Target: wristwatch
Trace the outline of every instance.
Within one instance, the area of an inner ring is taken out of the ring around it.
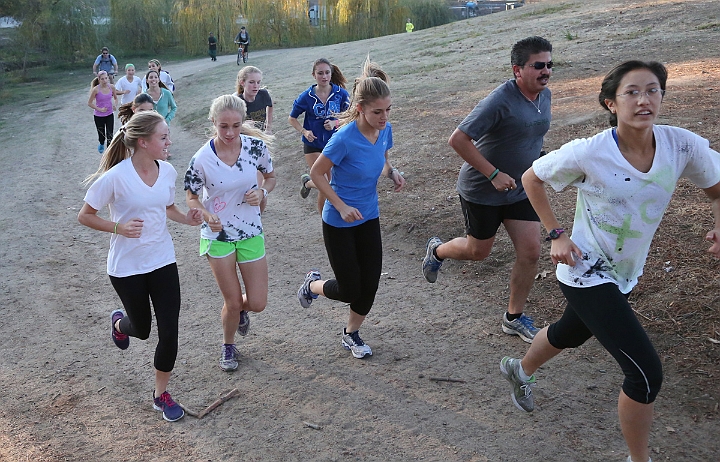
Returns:
[[[564,228],[554,228],[556,229],[552,229],[548,234],[548,237],[546,237],[546,241],[554,240],[560,237],[561,234],[565,232]]]

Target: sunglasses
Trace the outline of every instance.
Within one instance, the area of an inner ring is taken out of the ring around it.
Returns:
[[[553,67],[553,63],[554,62],[551,61],[547,62],[536,62],[532,64],[527,64],[537,70],[541,70],[545,68],[546,66],[549,70]]]

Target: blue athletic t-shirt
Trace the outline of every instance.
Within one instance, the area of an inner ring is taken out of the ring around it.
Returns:
[[[387,123],[386,129],[380,131],[377,141],[373,144],[363,136],[357,127],[355,121],[341,128],[332,137],[321,153],[333,163],[331,185],[336,194],[348,205],[357,208],[362,215],[363,219],[348,223],[343,220],[340,214],[330,202],[326,200],[323,209],[322,218],[325,223],[335,227],[351,227],[379,217],[379,208],[377,188],[377,183],[385,164],[385,154],[393,145],[391,124]]]

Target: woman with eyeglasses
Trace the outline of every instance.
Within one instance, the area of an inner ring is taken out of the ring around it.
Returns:
[[[512,400],[518,408],[530,412],[534,406],[531,388],[535,385],[534,371],[566,348],[575,348],[594,336],[619,364],[625,376],[618,402],[620,426],[630,453],[627,462],[645,462],[650,460],[648,446],[654,402],[662,384],[662,365],[659,356],[628,302],[629,295],[641,275],[652,240],[679,179],[684,176],[704,191],[710,200],[715,227],[704,237],[713,244],[707,251],[720,258],[720,155],[709,147],[709,141],[684,129],[663,125],[655,125],[664,96],[667,77],[666,67],[657,62],[627,61],[612,69],[602,82],[599,98],[600,105],[610,112],[612,127],[588,139],[574,140],[534,162],[522,178],[528,196],[552,242],[550,254],[561,290],[568,302],[561,319],[541,330],[522,360],[505,357],[500,364],[502,375],[513,385]],[[545,187],[548,183],[556,192],[572,186],[578,190],[572,236],[568,236],[553,212]]]

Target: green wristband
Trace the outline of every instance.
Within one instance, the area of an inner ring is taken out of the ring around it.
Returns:
[[[116,222],[115,224],[113,233],[116,234],[117,234],[117,229],[119,222]]]
[[[496,168],[494,171],[488,178],[491,181],[496,177],[500,170],[498,169],[500,168]]]

